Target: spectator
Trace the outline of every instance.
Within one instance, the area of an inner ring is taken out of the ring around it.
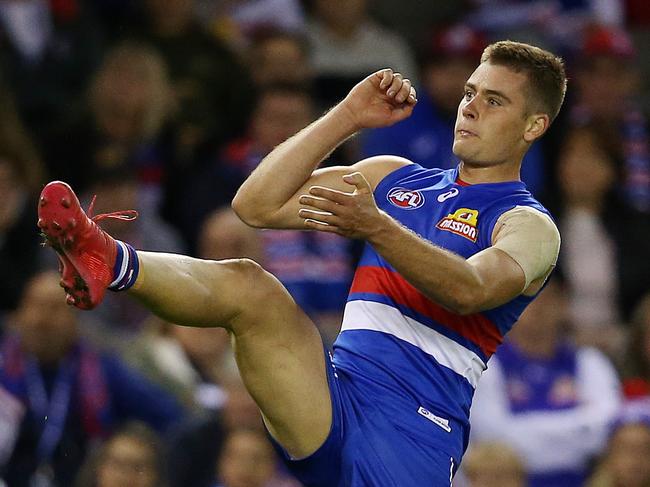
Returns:
[[[393,154],[402,156],[429,168],[453,168],[459,163],[452,151],[456,113],[463,91],[465,82],[473,71],[486,45],[484,37],[478,32],[460,23],[443,29],[429,35],[421,50],[421,73],[422,87],[418,89],[418,102],[411,117],[391,127],[366,131],[363,135],[362,156],[367,157],[383,154]],[[522,178],[531,192],[538,193],[544,183],[544,162],[541,145],[535,144],[526,154],[522,168]]]
[[[650,221],[648,216],[629,207],[618,192],[621,172],[620,155],[608,145],[609,132],[593,124],[569,129],[560,150],[556,177],[561,196],[550,203],[554,210],[563,241],[559,263],[568,285],[570,318],[581,341],[599,346],[615,354],[620,340],[620,320],[626,318],[646,290],[650,288],[650,263],[638,242],[650,239]]]
[[[623,409],[614,423],[610,436],[607,448],[600,466],[586,485],[590,487],[650,487],[650,463],[648,459],[650,455],[650,408],[646,402],[631,403]]]
[[[576,88],[575,92],[576,98],[571,111],[572,124],[581,124],[590,122],[603,127],[607,133],[605,141],[620,151],[623,168],[619,191],[629,205],[639,211],[650,213],[650,135],[647,115],[639,102],[640,94],[640,75],[638,67],[638,53],[629,34],[623,30],[600,27],[595,27],[587,33],[576,63],[574,75]]]
[[[259,29],[251,38],[251,43],[248,49],[247,62],[253,80],[257,88],[281,83],[307,85],[311,79],[311,69],[309,63],[309,52],[307,42],[300,34],[268,29]]]
[[[259,231],[243,223],[230,207],[224,206],[212,212],[205,220],[199,237],[199,253],[206,258],[221,260],[229,258],[249,258],[259,263],[263,262],[265,257],[262,239]]]
[[[191,328],[170,324],[152,316],[148,321],[147,326],[136,340],[129,341],[124,347],[124,355],[126,360],[149,379],[176,396],[189,407],[201,411],[219,411],[225,403],[227,394],[221,386],[228,373],[228,362],[232,359],[227,334],[223,329],[211,328]]]
[[[497,351],[477,388],[472,411],[474,441],[500,441],[506,443],[521,455],[529,475],[528,482],[531,487],[556,487],[580,485],[586,478],[591,458],[600,453],[606,441],[607,427],[620,405],[619,383],[615,370],[603,354],[595,349],[576,347],[570,343],[562,329],[566,315],[562,288],[557,281],[550,281],[536,300],[525,311],[505,342]]]
[[[101,57],[104,47],[103,34],[97,22],[88,12],[84,1],[70,0],[65,2],[33,0],[8,0],[0,3],[0,37],[2,41],[0,52],[0,68],[16,98],[18,110],[26,125],[36,137],[47,134],[63,120],[69,109],[77,101],[79,93],[84,90]]]
[[[624,20],[624,6],[622,0],[588,0],[584,1],[560,0],[473,0],[476,9],[465,18],[473,25],[490,32],[492,39],[510,38],[543,46],[562,52],[572,48],[581,41],[584,30],[594,23],[616,27],[622,25]]]
[[[235,367],[222,369],[223,381],[220,386],[225,393],[225,400],[220,410],[211,410],[182,424],[173,434],[168,462],[171,487],[212,487],[215,479],[215,460],[222,449],[226,431],[243,429],[258,431],[263,435],[263,425],[258,407],[244,386]]]
[[[100,177],[102,172],[126,167],[136,172],[142,191],[148,190],[148,208],[154,208],[164,173],[171,164],[166,137],[167,126],[174,108],[171,87],[164,62],[154,49],[130,42],[118,45],[108,53],[94,79],[89,91],[86,109],[59,130],[46,146],[51,176],[66,181],[82,194]]]
[[[460,19],[467,12],[468,0],[447,0],[443,2],[409,2],[408,8],[404,8],[404,4],[388,0],[374,0],[369,3],[370,14],[383,25],[395,30],[407,39],[411,45],[416,45],[422,40],[421,35],[435,26],[448,25]]]
[[[162,444],[157,434],[143,423],[132,422],[124,425],[111,436],[83,466],[75,483],[75,487],[166,487],[166,482],[163,465]]]
[[[17,111],[16,102],[5,82],[0,82],[0,146],[8,159],[14,161],[16,174],[19,178],[23,187],[31,194],[38,194],[46,178],[44,164],[29,133]]]
[[[178,168],[181,172],[187,164],[191,164],[198,151],[205,149],[205,145],[219,145],[243,133],[252,107],[252,94],[248,73],[228,47],[206,31],[198,21],[195,12],[196,0],[175,0],[171,1],[147,0],[142,3],[143,7],[142,18],[135,21],[130,31],[131,36],[153,46],[162,56],[168,68],[179,110],[177,116],[178,126],[177,149],[184,166]]]
[[[217,474],[219,481],[212,487],[297,487],[297,483],[286,478],[282,478],[278,473],[278,459],[266,435],[262,431],[255,429],[237,428],[230,431],[224,441],[224,445],[217,462]]]
[[[632,324],[633,328],[629,337],[628,344],[628,348],[624,356],[624,378],[623,385],[626,398],[633,400],[644,398],[650,398],[650,291],[640,302],[633,314]]]
[[[2,276],[0,280],[0,322],[3,314],[14,309],[17,304],[25,283],[37,269],[39,244],[37,229],[33,226],[36,219],[36,208],[30,197],[30,191],[23,173],[26,168],[19,163],[20,155],[10,153],[0,148],[0,193],[3,198],[3,203],[0,207],[0,266],[2,270]]]
[[[250,36],[252,33],[261,28],[275,28],[287,32],[302,32],[305,28],[305,21],[303,9],[299,0],[236,0],[225,3],[230,3],[229,8],[229,16],[241,33],[245,36]]]
[[[77,328],[75,312],[60,300],[59,274],[47,270],[31,279],[25,289],[13,323],[16,333],[6,337],[1,345],[2,363],[0,370],[0,384],[23,404],[26,410],[12,455],[4,469],[4,479],[13,487],[27,486],[46,479],[59,485],[71,485],[84,458],[89,445],[107,435],[122,421],[129,419],[140,419],[162,432],[182,417],[182,410],[172,398],[128,369],[115,357],[97,350],[82,339]]]
[[[505,444],[495,443],[478,443],[470,446],[463,460],[462,472],[467,480],[466,487],[526,487],[526,474],[523,463],[515,451]]]
[[[320,105],[329,107],[345,96],[351,87],[361,78],[383,67],[390,67],[414,81],[417,77],[416,65],[408,45],[399,35],[382,27],[369,17],[367,0],[314,0],[312,15],[307,33],[310,43],[311,63],[316,79],[317,98]]]
[[[189,241],[192,253],[196,255],[196,246],[198,235],[203,221],[212,210],[224,205],[229,205],[236,191],[244,180],[268,152],[311,122],[314,116],[313,102],[309,93],[301,85],[283,84],[275,84],[261,88],[247,134],[229,144],[212,160],[192,171],[187,171],[177,177],[175,181],[176,188],[174,201],[169,200],[167,216]]]

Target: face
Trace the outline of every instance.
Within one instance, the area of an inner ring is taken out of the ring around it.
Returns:
[[[37,276],[30,281],[25,289],[21,303],[16,314],[16,319],[23,346],[41,362],[49,363],[58,361],[65,356],[77,338],[77,329],[74,309],[66,304],[63,292],[59,285],[60,276],[54,272],[47,272]]]
[[[641,487],[650,484],[650,463],[648,459],[650,455],[650,427],[640,424],[631,424],[619,428],[610,441],[610,452],[607,460],[610,471],[615,481],[614,485],[622,487]]]
[[[318,16],[327,24],[334,26],[340,26],[353,28],[359,24],[366,15],[367,0],[316,0],[316,9]]]
[[[262,432],[255,431],[239,430],[231,434],[226,441],[218,466],[221,478],[225,487],[261,487],[267,484],[273,477],[275,468],[275,456],[274,451]]]
[[[139,138],[142,134],[149,102],[149,97],[145,85],[137,80],[118,72],[105,74],[104,85],[109,87],[102,91],[101,97],[96,104],[95,116],[100,129],[108,138],[118,142],[127,143]]]
[[[299,83],[307,80],[309,76],[309,63],[300,45],[295,41],[287,37],[278,37],[269,39],[257,47],[252,54],[251,73],[257,84],[262,85],[277,82],[295,82]]]
[[[217,260],[246,257],[261,262],[265,258],[258,232],[242,222],[230,208],[217,210],[207,217],[202,227],[199,240],[199,254],[201,258]]]
[[[586,130],[576,130],[568,135],[560,155],[558,167],[560,185],[565,197],[568,201],[576,203],[587,202],[596,202],[602,199],[615,182],[615,174],[612,160],[599,146],[595,134]]]
[[[474,72],[467,81],[462,99],[458,107],[455,127],[453,151],[466,165],[477,167],[490,167],[505,164],[518,164],[531,143],[543,133],[548,123],[548,117],[537,115],[527,115],[526,91],[527,79],[524,74],[515,72],[506,67],[483,62]]]
[[[118,437],[111,440],[107,448],[106,455],[98,468],[97,475],[97,487],[155,487],[158,482],[156,471],[154,454],[146,445],[134,438],[126,436]]]
[[[253,116],[253,136],[258,149],[265,153],[271,150],[310,123],[312,118],[312,107],[311,100],[302,94],[280,93],[271,92],[263,96]]]
[[[627,102],[637,89],[638,75],[637,71],[632,68],[629,63],[610,57],[604,56],[592,60],[589,66],[577,72],[576,81],[580,101],[596,118],[608,121],[620,119]]]

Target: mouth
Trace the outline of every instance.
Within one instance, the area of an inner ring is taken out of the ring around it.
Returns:
[[[464,129],[459,129],[455,132],[461,137],[477,137],[477,134],[468,130]]]

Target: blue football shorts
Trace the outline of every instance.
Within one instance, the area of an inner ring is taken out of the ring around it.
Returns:
[[[313,454],[303,459],[292,459],[284,449],[271,437],[272,442],[290,472],[307,487],[449,487],[459,462],[435,445],[426,443],[419,437],[391,422],[380,408],[373,406],[373,401],[352,385],[352,378],[336,370],[330,354],[326,350],[326,366],[333,411],[331,430],[323,445]]]

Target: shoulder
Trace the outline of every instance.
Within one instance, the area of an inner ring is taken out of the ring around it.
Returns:
[[[355,163],[352,167],[353,171],[361,172],[368,181],[370,185],[374,190],[383,179],[397,170],[407,166],[414,167],[418,166],[411,161],[405,158],[393,155],[380,155],[367,158]]]
[[[541,238],[548,242],[556,242],[559,249],[560,239],[560,233],[553,219],[546,213],[535,207],[519,205],[502,213],[497,220],[493,233],[493,243],[513,232],[525,234],[532,231],[535,238]]]
[[[535,292],[539,290],[557,262],[560,248],[560,235],[556,225],[548,214],[536,208],[528,206],[517,206],[502,213],[496,222],[492,235],[492,245],[506,253],[517,262],[524,272],[526,279],[526,291],[531,290],[528,285],[535,284],[532,287]]]

